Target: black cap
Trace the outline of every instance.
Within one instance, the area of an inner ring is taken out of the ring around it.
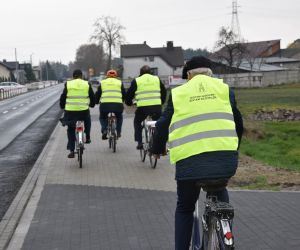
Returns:
[[[73,71],[73,78],[81,78],[83,74],[81,70],[79,69],[77,69]]]
[[[211,70],[212,65],[211,61],[207,58],[203,56],[194,56],[196,57],[192,57],[189,61],[188,60],[184,66],[182,73],[182,79],[187,79],[187,72],[190,70],[198,68],[210,68]]]

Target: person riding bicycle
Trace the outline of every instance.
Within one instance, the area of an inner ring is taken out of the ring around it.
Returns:
[[[99,111],[100,109],[100,115],[99,119],[101,125],[102,139],[105,140],[107,139],[108,115],[111,111],[114,113],[117,119],[116,127],[117,133],[117,137],[119,138],[121,137],[121,133],[123,118],[122,114],[124,109],[123,103],[125,95],[125,89],[122,83],[118,78],[117,71],[113,69],[109,69],[106,74],[106,79],[102,80],[99,86],[95,95],[95,102],[97,105],[100,101]]]
[[[151,151],[158,159],[160,154],[164,154],[166,141],[169,140],[170,159],[171,163],[176,165],[177,199],[177,205],[175,215],[175,246],[177,250],[185,250],[189,249],[193,224],[193,214],[200,191],[200,187],[195,183],[200,180],[213,180],[228,179],[234,175],[236,171],[238,163],[238,149],[243,131],[243,124],[242,117],[237,107],[235,99],[234,93],[223,80],[212,77],[212,63],[207,57],[197,56],[188,61],[183,69],[182,78],[188,80],[186,83],[179,87],[172,89],[166,109],[156,124],[156,130],[153,145]],[[226,187],[221,190],[210,194],[218,197],[218,201],[229,202],[229,197]]]
[[[135,113],[134,122],[134,136],[135,140],[138,144],[136,145],[138,150],[143,148],[142,139],[142,122],[147,116],[151,116],[153,120],[157,120],[160,117],[162,105],[165,101],[166,97],[166,90],[164,85],[158,77],[151,74],[151,69],[147,64],[140,69],[140,76],[134,79],[131,83],[131,85],[126,94],[125,103],[129,106],[133,105],[133,100],[135,97],[137,108]]]
[[[77,69],[73,71],[73,80],[69,80],[65,85],[63,92],[60,97],[60,107],[65,110],[64,112],[64,116],[62,119],[63,124],[68,125],[67,133],[68,137],[68,141],[67,148],[71,152],[68,154],[68,158],[74,158],[75,156],[74,149],[75,151],[75,144],[76,138],[75,131],[76,121],[80,120],[84,121],[85,130],[86,138],[86,143],[90,143],[91,118],[90,116],[89,107],[95,107],[94,93],[92,88],[87,81],[83,80],[82,77],[83,75],[81,70]]]

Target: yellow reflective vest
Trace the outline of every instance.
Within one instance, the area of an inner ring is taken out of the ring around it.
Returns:
[[[224,84],[222,80],[213,78],[205,75],[197,75],[185,84],[172,90],[172,99],[174,107],[174,113],[170,124],[169,131],[170,160],[173,165],[176,162],[194,155],[206,152],[218,151],[222,151],[226,150],[233,151],[237,150],[238,144],[238,139],[235,128],[235,124],[229,97],[229,88],[227,84]]]
[[[108,78],[106,79],[101,81],[101,89],[102,91],[100,103],[122,103],[122,94],[121,89],[122,83],[119,79],[113,78]]]
[[[67,82],[67,95],[65,109],[67,111],[81,111],[89,109],[89,85],[87,81],[80,79],[76,79],[68,81]]]
[[[136,79],[137,89],[135,93],[135,98],[137,103],[137,107],[148,106],[157,105],[161,105],[160,82],[159,78],[150,74],[143,74],[143,75],[137,78]]]

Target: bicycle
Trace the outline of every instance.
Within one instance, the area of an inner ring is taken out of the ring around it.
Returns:
[[[109,144],[109,148],[113,148],[112,149],[115,154],[116,150],[117,139],[116,122],[116,117],[114,113],[110,112],[108,115],[108,124],[107,135]]]
[[[212,196],[207,196],[205,203],[205,209],[201,220],[203,237],[202,235],[202,248],[200,241],[200,229],[199,206],[199,200],[197,201],[194,216],[192,239],[192,250],[234,250],[234,240],[232,232],[232,226],[234,214],[234,208],[229,203],[223,202],[219,202],[216,197]],[[197,183],[204,191],[209,192],[217,191],[226,187],[228,180],[226,179],[222,179],[218,180],[210,180],[200,181]]]
[[[75,155],[76,153],[78,157],[77,158],[79,162],[79,167],[82,168],[82,159],[84,148],[84,122],[82,121],[77,121],[76,124],[75,132],[76,132],[75,150]]]
[[[147,154],[149,156],[150,164],[150,165],[152,168],[156,168],[157,162],[157,158],[155,158],[149,149],[152,148],[154,131],[155,131],[155,125],[156,121],[152,121],[150,117],[148,117],[143,121],[142,126],[142,139],[143,147],[144,148],[140,149],[140,153],[141,161],[144,162],[146,158]]]

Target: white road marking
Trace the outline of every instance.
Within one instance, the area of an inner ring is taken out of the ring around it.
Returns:
[[[9,113],[8,112],[8,111],[4,111],[3,114]]]
[[[21,106],[21,107],[25,105],[23,104],[18,105]]]
[[[11,108],[14,110],[15,110],[18,108],[16,107]]]

